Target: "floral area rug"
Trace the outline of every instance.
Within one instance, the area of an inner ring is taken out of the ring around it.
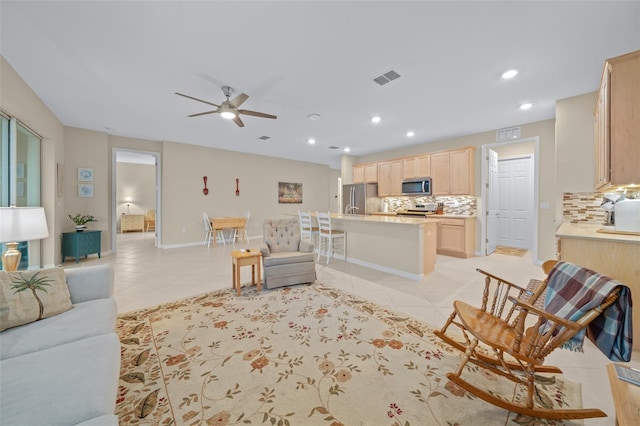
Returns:
[[[448,425],[547,424],[565,424],[561,422],[523,417],[493,406],[468,393],[447,379],[446,373],[455,370],[461,354],[434,336],[429,325],[322,284],[317,283],[258,293],[246,287],[239,298],[229,289],[133,312],[119,316],[117,325],[122,351],[121,377],[116,409],[121,425],[226,425],[249,424],[285,425],[386,425],[393,426]],[[565,380],[561,375],[545,375],[537,378],[538,402],[547,407],[581,407],[581,386]],[[507,399],[523,400],[525,390],[502,378],[470,364],[462,375],[473,383]]]

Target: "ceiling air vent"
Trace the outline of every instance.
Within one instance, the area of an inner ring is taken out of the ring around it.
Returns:
[[[334,149],[338,149],[341,147],[335,146],[330,146],[327,148],[331,149],[336,150]]]
[[[496,141],[502,141],[514,139],[519,139],[521,134],[521,127],[513,127],[507,128],[500,129],[496,131]]]
[[[268,136],[260,136],[258,139],[266,141],[267,140],[271,138]]]
[[[380,85],[383,85],[392,81],[400,77],[400,75],[396,72],[392,70],[388,72],[387,72],[380,76],[373,79],[373,81]]]

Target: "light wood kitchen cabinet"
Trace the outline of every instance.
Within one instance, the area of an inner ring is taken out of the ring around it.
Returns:
[[[378,182],[378,163],[371,163],[369,164],[362,164],[353,166],[353,183],[374,183]]]
[[[431,164],[430,155],[422,155],[415,157],[407,158],[403,160],[403,175],[404,179],[407,179],[419,177],[431,177]]]
[[[595,131],[596,189],[603,191],[614,186],[622,186],[640,183],[640,146],[638,142],[640,138],[640,51],[636,51],[606,61],[599,90],[594,114],[595,122]]]
[[[640,292],[640,251],[640,244],[637,240],[631,241],[634,237],[622,236],[630,240],[616,240],[614,236],[610,239],[600,237],[608,234],[599,234],[593,231],[598,237],[592,238],[574,237],[570,235],[560,235],[558,242],[559,259],[564,261],[571,262],[598,272],[620,281],[630,288],[633,298],[638,299]],[[633,350],[640,350],[640,305],[634,300],[633,313]]]
[[[430,155],[431,161],[432,195],[473,195],[474,191],[474,148],[469,147],[463,149],[433,153]]]
[[[402,160],[395,160],[391,161],[383,162],[378,163],[378,196],[398,196],[402,195],[403,165]]]
[[[356,165],[352,167],[353,171],[353,183],[364,183],[364,165]]]
[[[450,256],[465,258],[474,256],[475,244],[475,218],[447,218],[440,221],[438,225],[437,253]]]

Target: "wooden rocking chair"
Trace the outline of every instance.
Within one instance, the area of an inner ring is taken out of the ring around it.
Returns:
[[[549,277],[532,293],[520,287],[480,270],[486,277],[481,307],[477,308],[458,300],[454,302],[454,311],[443,328],[435,334],[464,353],[455,373],[447,373],[449,380],[487,402],[510,411],[533,417],[556,419],[576,419],[598,417],[606,417],[605,413],[597,408],[577,409],[558,409],[538,407],[534,405],[535,383],[535,373],[542,371],[560,372],[557,368],[543,365],[545,357],[555,349],[566,343],[617,300],[622,287],[615,287],[597,307],[589,310],[574,322],[552,314],[533,305],[547,287]],[[461,377],[465,366],[468,361],[527,388],[526,402],[519,403],[499,398],[492,394],[473,385]],[[465,344],[445,334],[451,324],[457,325],[462,331]],[[551,269],[555,262],[545,264],[545,269]],[[481,350],[478,346],[481,342],[487,350]]]

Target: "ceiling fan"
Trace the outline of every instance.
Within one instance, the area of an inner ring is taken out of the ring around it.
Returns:
[[[220,105],[215,104],[210,102],[187,95],[176,92],[174,94],[217,107],[216,110],[209,111],[188,115],[188,117],[192,117],[216,113],[219,113],[224,119],[232,120],[240,127],[244,127],[244,124],[238,115],[242,114],[245,115],[265,118],[276,119],[277,116],[260,112],[242,109],[237,108],[246,101],[249,96],[243,93],[230,100],[230,96],[234,93],[234,89],[228,86],[222,86],[222,90],[227,99]]]

